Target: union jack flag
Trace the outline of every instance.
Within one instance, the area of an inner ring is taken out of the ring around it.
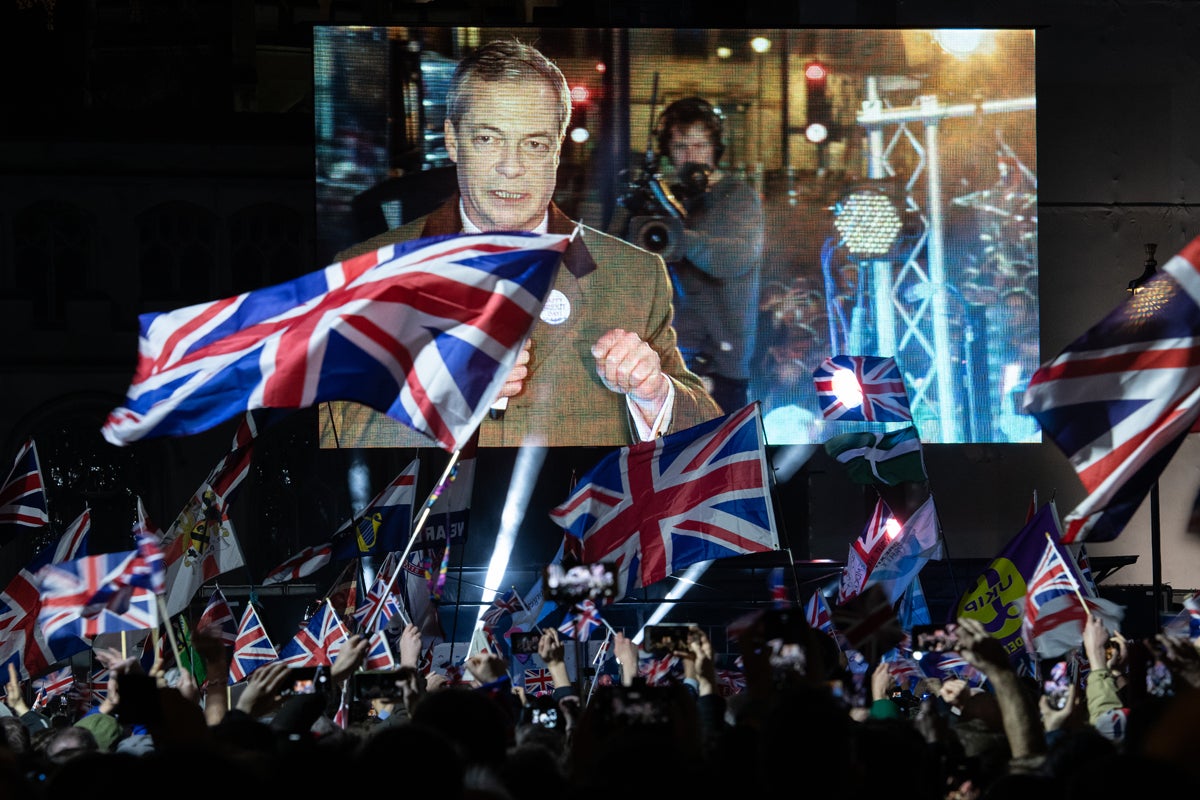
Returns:
[[[834,629],[830,606],[821,591],[815,591],[806,603],[805,608],[805,616],[810,627],[816,630],[832,633]]]
[[[229,670],[229,685],[244,681],[257,668],[278,659],[278,654],[261,622],[253,603],[248,601],[239,626]]]
[[[1062,596],[1074,596],[1079,587],[1059,549],[1049,540],[1027,588],[1025,611],[1025,622],[1036,636],[1041,609],[1049,600]],[[1080,613],[1086,616],[1085,610],[1081,606]]]
[[[246,414],[235,432],[233,447],[214,467],[162,538],[162,547],[166,561],[166,582],[169,588],[165,598],[166,614],[173,617],[185,610],[202,585],[211,582],[214,578],[244,565],[244,558],[227,510],[250,469],[254,438],[257,432],[252,414]]]
[[[652,441],[628,446],[603,458],[579,483],[571,496],[551,512],[551,518],[562,527],[584,563],[615,562],[618,574],[617,600],[630,591],[656,582],[681,569],[698,562],[779,548],[770,494],[759,405],[757,401],[736,412]]]
[[[395,670],[398,666],[388,642],[385,632],[381,631],[376,631],[369,640],[369,648],[363,668],[367,670]]]
[[[1118,629],[1124,610],[1110,601],[1083,596],[1077,574],[1052,533],[1046,532],[1046,543],[1031,580],[1027,583],[1022,628],[1027,649],[1044,658],[1053,658],[1082,645],[1083,628],[1089,615],[1095,614],[1101,617],[1112,630]]]
[[[778,608],[786,608],[792,605],[790,594],[785,579],[785,574],[782,567],[776,567],[770,571],[768,579],[768,586],[770,593],[773,607]]]
[[[153,533],[137,531],[135,537],[137,559],[132,563],[130,580],[133,585],[148,589],[156,595],[164,594],[166,577],[165,557],[159,545],[160,539]]]
[[[305,548],[270,571],[262,581],[264,586],[282,583],[312,574],[332,561],[342,561],[371,554],[396,552],[403,549],[411,532],[416,480],[419,468],[419,460],[415,459],[356,515],[341,526],[327,542]]]
[[[90,645],[79,640],[73,648],[64,648],[62,657],[55,654],[46,639],[38,620],[41,609],[39,582],[37,571],[51,560],[55,545],[45,545],[32,562],[17,573],[0,594],[0,674],[6,674],[6,665],[12,663],[17,669],[22,681],[43,673],[54,663],[74,653],[89,649]]]
[[[39,621],[48,642],[56,654],[61,653],[60,641],[66,649],[77,647],[78,640],[88,642],[101,633],[155,628],[159,624],[157,596],[151,587],[150,569],[143,555],[136,551],[96,555],[44,567],[38,573],[41,597]]]
[[[90,675],[88,684],[87,693],[89,699],[94,705],[106,699],[107,695],[110,672],[109,668],[103,668]]]
[[[584,599],[573,607],[568,613],[558,628],[560,633],[582,641],[588,639],[593,630],[603,624],[598,608],[592,600]]]
[[[58,541],[53,559],[54,563],[70,560],[87,555],[87,542],[91,524],[91,518],[90,509],[85,508],[83,512],[71,523]]]
[[[13,465],[0,491],[0,525],[14,525],[34,528],[49,524],[44,485],[35,443],[31,438],[22,445],[18,452]]]
[[[481,617],[482,621],[491,626],[496,625],[504,614],[511,614],[522,609],[521,600],[515,588],[504,593],[496,595],[491,604]]]
[[[1113,540],[1120,534],[1200,415],[1200,243],[1197,236],[1139,290],[1032,375],[1023,405],[1070,461],[1088,494],[1065,518],[1064,543]]]
[[[39,678],[35,678],[32,683],[34,690],[42,697],[42,706],[55,697],[64,695],[74,687],[75,679],[71,665],[68,665],[52,671]]]
[[[912,419],[906,388],[898,366],[893,357],[836,355],[827,358],[813,371],[813,378],[824,419],[848,421],[886,422],[904,422]]]
[[[334,724],[344,729],[348,727],[350,723],[350,690],[349,681],[346,681],[342,686],[338,708],[334,715],[333,720]]]
[[[399,602],[394,591],[389,590],[389,586],[392,581],[392,574],[386,563],[379,570],[362,604],[354,611],[352,618],[358,631],[365,632],[369,623],[374,619],[374,630],[381,630],[385,628],[390,618],[400,612]]]
[[[743,693],[746,689],[746,678],[744,672],[728,669],[716,669],[718,693],[725,697]]]
[[[888,672],[902,688],[911,689],[915,683],[922,679],[924,675],[916,661],[904,656],[899,656],[887,662]]]
[[[980,686],[986,680],[980,672],[957,652],[948,651],[943,653],[928,653],[920,661],[922,672],[931,677],[944,679],[953,678],[962,679],[972,686]],[[1028,660],[1024,660],[1020,663],[1025,664]]]
[[[679,661],[679,657],[672,654],[659,659],[651,657],[644,660],[639,659],[638,671],[639,675],[645,678],[648,685],[659,685],[667,683],[674,668]]]
[[[238,625],[230,606],[219,587],[215,587],[196,626],[196,630],[205,630],[210,634],[215,634],[219,636],[221,642],[227,646],[235,646],[238,636]]]
[[[1076,566],[1081,580],[1081,586],[1086,594],[1090,596],[1098,596],[1098,590],[1095,583],[1095,579],[1090,566],[1090,561],[1085,544],[1081,542],[1077,545],[1069,547],[1068,551],[1074,553]]]
[[[292,666],[301,667],[331,665],[349,635],[346,629],[332,609],[326,601],[310,618],[307,623],[297,633],[279,652],[279,660]]]
[[[1165,634],[1195,639],[1200,637],[1200,592],[1195,592],[1183,601],[1183,607],[1177,615],[1162,626]]]
[[[902,529],[902,525],[892,514],[886,502],[881,498],[877,500],[872,516],[860,536],[851,543],[846,564],[843,569],[837,601],[840,604],[859,594],[866,586],[867,580],[883,552],[892,540],[897,537]]]
[[[188,435],[203,431],[244,410],[259,408],[302,408],[333,400],[353,401],[381,411],[431,438],[446,450],[457,450],[474,433],[514,364],[521,344],[538,317],[570,237],[550,234],[493,233],[429,238],[387,246],[282,284],[170,312],[141,315],[138,365],[124,404],[111,412],[101,431],[107,440],[119,446],[147,437]]]
[[[550,671],[547,669],[536,668],[524,670],[524,678],[526,691],[533,696],[539,696],[550,693],[555,687]]]
[[[882,586],[877,584],[868,587],[859,594],[832,608],[832,615],[835,626],[845,638],[850,647],[862,653],[869,662],[875,662],[882,655],[904,640],[906,633],[900,626],[893,605]]]

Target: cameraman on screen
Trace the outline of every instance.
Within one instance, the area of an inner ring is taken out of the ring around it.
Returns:
[[[628,238],[634,243],[661,254],[669,267],[674,291],[675,323],[681,351],[689,368],[700,376],[726,415],[749,403],[750,363],[755,343],[764,234],[764,218],[761,197],[753,185],[722,170],[718,166],[724,150],[724,125],[720,111],[700,97],[688,97],[669,104],[660,115],[653,133],[658,151],[653,161],[667,161],[664,174],[647,176],[647,187],[621,201],[634,215],[628,223]]]

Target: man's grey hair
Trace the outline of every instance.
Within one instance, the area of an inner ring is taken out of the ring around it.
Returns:
[[[571,94],[565,78],[557,66],[537,49],[514,39],[493,40],[481,46],[460,61],[453,74],[447,96],[447,118],[457,128],[467,112],[470,84],[475,81],[508,81],[522,83],[541,81],[558,95],[559,105],[557,116],[560,141],[565,135],[571,112]]]

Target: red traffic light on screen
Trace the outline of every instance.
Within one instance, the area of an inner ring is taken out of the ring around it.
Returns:
[[[827,67],[820,61],[814,60],[806,63],[804,70],[804,76],[809,85],[824,85],[828,74]]]
[[[806,95],[805,100],[806,119],[805,136],[812,143],[821,144],[829,139],[833,130],[832,105],[826,91],[826,83],[828,75],[828,68],[818,60],[811,60],[805,64],[804,69]]]

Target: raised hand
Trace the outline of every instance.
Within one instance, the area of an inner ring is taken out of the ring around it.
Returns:
[[[592,348],[598,375],[608,390],[629,396],[641,411],[647,423],[652,424],[657,417],[669,395],[670,380],[662,371],[659,354],[636,334],[619,328],[610,330],[601,336]]]

